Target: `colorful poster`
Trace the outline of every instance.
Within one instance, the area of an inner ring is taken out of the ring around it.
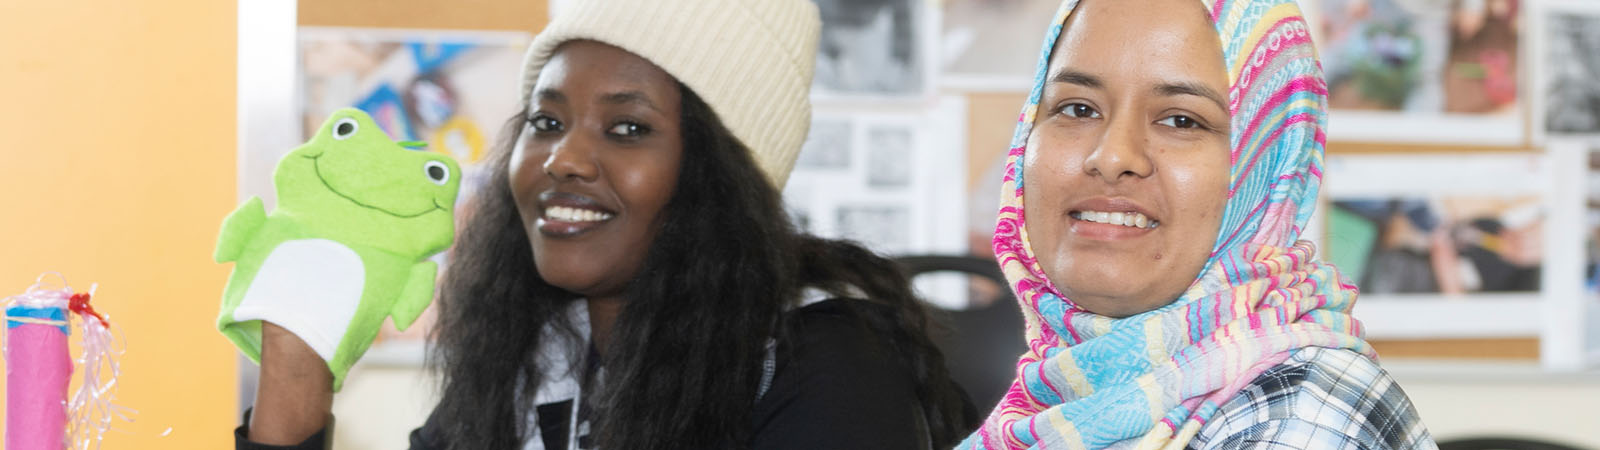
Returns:
[[[341,107],[354,106],[368,112],[393,139],[428,142],[426,150],[449,154],[461,162],[465,175],[460,203],[466,203],[485,174],[479,165],[488,154],[494,132],[518,111],[517,79],[525,46],[532,37],[523,33],[481,32],[449,32],[301,27],[299,43],[303,132],[313,131],[329,113]]]

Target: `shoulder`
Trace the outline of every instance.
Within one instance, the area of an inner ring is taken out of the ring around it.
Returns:
[[[786,319],[788,334],[779,345],[778,359],[779,371],[775,378],[775,388],[785,383],[815,390],[847,389],[866,384],[884,384],[910,387],[906,382],[910,374],[898,361],[880,324],[892,314],[888,307],[864,300],[846,299],[830,299],[792,310]]]
[[[902,383],[907,381],[910,373],[901,361],[905,355],[899,355],[891,342],[890,329],[895,325],[897,311],[890,306],[867,300],[843,298],[834,298],[807,305],[789,312],[786,318],[786,337],[780,340],[778,358],[780,367],[791,373],[836,376],[848,375],[851,380],[871,379]]]
[[[1409,398],[1389,374],[1367,357],[1348,350],[1311,347],[1298,350],[1287,360],[1261,374],[1231,399],[1222,405],[1188,447],[1199,449],[1292,449],[1315,448],[1391,449],[1433,448],[1433,442]]]
[[[890,307],[873,301],[849,298],[830,298],[804,305],[787,313],[785,319],[791,333],[790,338],[798,342],[837,342],[843,340],[878,340],[877,332],[868,325],[872,318],[885,318],[894,313]]]
[[[888,313],[880,305],[864,300],[830,299],[791,311],[787,317],[789,333],[778,345],[777,366],[771,388],[758,402],[752,413],[755,448],[910,448],[920,436],[918,408],[912,373],[901,364],[888,343],[872,325],[871,315]]]

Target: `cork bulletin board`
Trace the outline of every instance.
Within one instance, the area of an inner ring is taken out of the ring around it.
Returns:
[[[489,0],[317,0],[298,2],[298,25],[305,26],[476,30],[498,30],[536,32],[548,22],[548,2],[544,0],[523,0],[519,1]]]
[[[519,31],[535,33],[548,22],[548,2],[544,0],[511,1],[477,0],[320,0],[298,3],[297,18],[300,26]],[[976,91],[965,93],[968,107],[967,140],[968,147],[967,180],[970,187],[984,181],[988,158],[1002,156],[1015,124],[1011,119],[1015,117],[1022,100],[1022,92]],[[1380,339],[1372,342],[1384,357],[1474,358],[1534,360],[1539,359],[1539,340],[1535,337],[1519,338],[1431,339]],[[1410,153],[1431,153],[1473,151],[1502,152],[1537,152],[1541,150],[1530,141],[1521,145],[1486,147],[1449,145],[1405,144],[1357,142],[1329,142],[1329,154]]]

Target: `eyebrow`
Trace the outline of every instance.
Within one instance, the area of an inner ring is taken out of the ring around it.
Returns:
[[[626,91],[614,93],[606,94],[601,97],[601,103],[617,105],[626,104],[634,104],[648,108],[657,112],[662,112],[645,94],[639,91]]]
[[[1155,91],[1159,94],[1165,96],[1169,96],[1189,95],[1201,97],[1209,100],[1215,104],[1223,111],[1229,111],[1226,102],[1220,94],[1216,91],[1207,86],[1193,82],[1169,82],[1156,87]]]
[[[658,112],[663,112],[645,94],[639,91],[626,91],[602,95],[600,100],[602,103],[615,105],[628,104],[636,104]],[[556,103],[567,103],[568,99],[565,94],[553,88],[546,88],[537,90],[534,95],[538,100]]]
[[[1074,84],[1089,88],[1098,89],[1103,89],[1104,84],[1100,78],[1090,74],[1069,68],[1063,68],[1055,73],[1049,80],[1054,83],[1061,83]]]
[[[542,101],[549,101],[559,103],[567,103],[567,97],[561,92],[551,88],[544,88],[539,90],[535,94],[536,98]]]
[[[1163,83],[1154,89],[1157,94],[1170,97],[1172,96],[1189,95],[1200,97],[1211,101],[1223,111],[1228,111],[1227,103],[1219,92],[1204,85],[1190,81]],[[1073,84],[1093,89],[1104,89],[1104,83],[1100,77],[1069,68],[1063,68],[1050,77],[1050,82]]]

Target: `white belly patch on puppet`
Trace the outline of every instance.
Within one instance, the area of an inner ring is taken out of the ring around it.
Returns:
[[[360,256],[345,245],[326,239],[302,239],[280,243],[264,261],[234,314],[235,321],[266,320],[290,331],[303,340],[325,360],[331,360],[345,331],[360,305],[364,282],[364,267]]]

